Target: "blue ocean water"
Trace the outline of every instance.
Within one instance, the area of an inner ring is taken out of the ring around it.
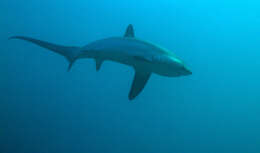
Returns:
[[[0,153],[140,153],[260,153],[260,147],[260,98],[259,94],[260,80],[259,66],[260,48],[260,2],[255,0],[244,1],[240,0],[199,0],[195,1],[189,0],[176,1],[172,0],[123,0],[81,0],[75,1],[53,0],[0,0],[0,7],[0,75]],[[95,64],[93,60],[81,60],[76,63],[71,72],[67,72],[68,63],[64,58],[39,47],[22,41],[8,40],[8,37],[15,35],[24,35],[60,44],[82,46],[92,41],[112,36],[122,36],[129,22],[134,25],[137,37],[159,44],[171,50],[187,64],[193,72],[191,76],[176,78],[169,78],[153,75],[143,91],[135,100],[130,102],[127,97],[130,88],[134,73],[132,68],[112,62],[105,62],[98,73],[95,69]]]

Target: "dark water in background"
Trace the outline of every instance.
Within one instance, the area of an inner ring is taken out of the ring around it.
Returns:
[[[200,0],[196,1],[188,0],[148,0],[112,0],[80,0],[76,1],[50,0],[0,0],[0,75],[0,153],[135,153],[260,153],[260,98],[259,94],[260,82],[260,60],[260,2],[251,0],[246,1],[238,0]],[[153,75],[141,95],[134,102],[129,102],[127,98],[134,72],[130,67],[106,61],[99,72],[95,72],[95,65],[93,60],[81,60],[77,62],[70,73],[66,72],[68,63],[60,56],[31,44],[21,41],[7,41],[8,37],[14,35],[25,35],[60,44],[82,46],[92,41],[106,37],[123,35],[125,28],[131,22],[135,27],[136,35],[140,38],[154,42],[172,50],[187,63],[193,72],[192,76],[177,78],[169,78]]]

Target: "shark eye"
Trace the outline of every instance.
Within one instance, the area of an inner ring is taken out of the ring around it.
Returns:
[[[172,63],[171,59],[166,56],[162,56],[161,55],[160,60],[162,63],[168,63],[166,64],[171,63]]]
[[[153,60],[161,63],[172,63],[171,59],[167,58],[169,57],[161,56],[153,56]]]

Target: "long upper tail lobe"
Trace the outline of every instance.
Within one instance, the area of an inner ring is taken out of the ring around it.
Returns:
[[[50,50],[65,57],[70,63],[69,68],[70,69],[73,63],[79,54],[80,52],[80,47],[64,46],[59,45],[50,43],[45,41],[39,40],[33,38],[20,36],[13,36],[15,37],[10,37],[10,39],[18,39],[27,41],[35,44],[42,47]]]

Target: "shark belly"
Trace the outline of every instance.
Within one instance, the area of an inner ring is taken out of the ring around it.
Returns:
[[[137,68],[144,71],[148,71],[162,76],[173,77],[176,75],[170,73],[171,71],[163,65],[159,63],[153,62],[153,60],[152,59],[148,59],[148,61],[146,56],[140,56],[140,54],[129,53],[129,51],[125,51],[125,49],[113,48],[115,49],[96,50],[88,51],[90,52],[86,51],[85,52],[81,58],[91,58],[98,59],[103,61],[107,61],[107,60],[119,63],[135,68]]]
[[[109,39],[105,39],[94,42],[82,48],[82,52],[79,58],[92,58],[104,61],[109,60],[136,68],[143,69],[146,71],[148,71],[156,73],[160,75],[167,75],[167,72],[163,72],[164,70],[164,66],[157,63],[153,61],[155,56],[159,56],[153,46],[152,47],[148,45],[134,39],[128,38],[107,38]]]

